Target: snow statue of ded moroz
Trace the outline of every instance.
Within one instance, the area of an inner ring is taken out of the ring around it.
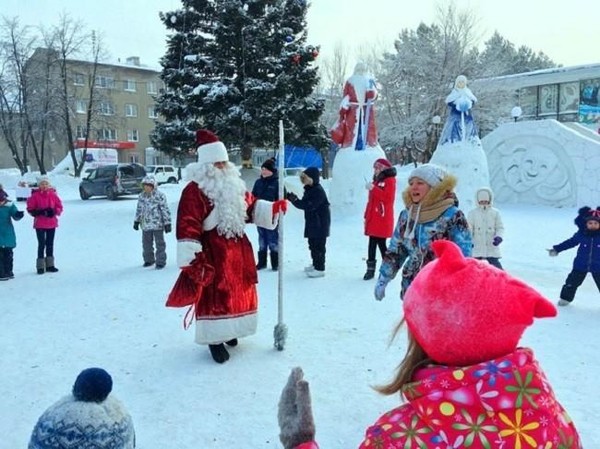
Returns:
[[[365,183],[372,181],[374,162],[378,159],[386,157],[378,142],[375,111],[375,102],[377,98],[377,87],[374,78],[367,73],[366,65],[359,61],[354,68],[354,73],[346,80],[343,91],[343,97],[339,111],[339,118],[331,129],[331,138],[339,147],[334,160],[333,165],[329,196],[332,205],[346,211],[354,210],[363,211],[367,200],[368,192],[365,188]]]
[[[489,187],[489,175],[487,158],[478,135],[478,130],[473,117],[472,108],[478,100],[467,86],[467,78],[463,75],[459,75],[455,81],[454,87],[445,100],[448,106],[448,115],[435,151],[430,162],[441,165],[459,179],[455,190],[462,210],[469,210],[475,207],[475,198],[477,190],[483,187]]]

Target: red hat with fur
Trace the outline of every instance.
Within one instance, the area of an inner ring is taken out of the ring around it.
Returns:
[[[227,151],[225,146],[218,138],[215,134],[208,130],[204,129],[196,130],[197,157],[197,161],[202,164],[228,161],[229,160]]]
[[[467,366],[496,358],[514,352],[526,328],[533,323],[533,318],[553,317],[558,313],[553,304],[535,290],[519,280],[485,262],[470,258],[465,258],[457,245],[447,240],[439,240],[432,243],[433,250],[438,258],[425,266],[416,277],[408,289],[403,302],[404,316],[411,333],[430,358],[440,364],[456,366]]]

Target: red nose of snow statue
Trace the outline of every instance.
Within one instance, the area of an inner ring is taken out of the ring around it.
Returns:
[[[508,354],[515,350],[525,329],[533,323],[533,318],[553,317],[558,313],[553,304],[531,287],[486,262],[464,257],[458,246],[448,240],[440,240],[432,243],[433,250],[438,258],[425,266],[416,277],[407,291],[403,303],[404,314],[409,330],[431,359],[440,364],[456,366],[467,366]]]
[[[209,163],[221,162],[229,160],[225,145],[221,142],[215,134],[208,130],[204,129],[196,130],[197,157],[200,164]]]

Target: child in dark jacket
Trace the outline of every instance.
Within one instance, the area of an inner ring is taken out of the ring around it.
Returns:
[[[573,262],[573,267],[566,280],[561,290],[560,295],[559,306],[566,306],[572,302],[578,288],[583,282],[588,272],[591,273],[598,290],[600,291],[600,209],[589,209],[586,217],[584,217],[585,228],[581,227],[576,218],[576,223],[580,229],[570,238],[548,250],[550,256],[556,256],[561,252],[579,245],[576,256]]]
[[[265,161],[261,166],[261,175],[255,182],[252,191],[252,193],[256,198],[273,202],[279,199],[279,182],[275,159],[271,158]],[[279,233],[278,226],[271,230],[257,225],[259,250],[258,253],[258,262],[256,266],[257,270],[265,269],[267,265],[267,251],[270,252],[271,269],[278,270],[278,247]]]
[[[320,182],[320,175],[318,167],[309,167],[303,171],[300,177],[304,187],[304,193],[301,200],[293,193],[288,193],[287,198],[296,208],[304,210],[305,222],[304,237],[308,239],[308,244],[312,260],[312,265],[305,268],[305,271],[308,277],[323,277],[325,273],[326,240],[329,235],[331,218],[330,215],[330,204],[326,194]]]
[[[13,202],[9,201],[7,193],[0,187],[0,281],[5,281],[13,278],[13,250],[16,246],[16,236],[12,220],[19,221],[24,215],[24,211],[19,211]]]

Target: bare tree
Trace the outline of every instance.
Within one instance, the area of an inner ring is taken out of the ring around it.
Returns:
[[[27,71],[27,61],[36,45],[36,37],[31,35],[31,28],[20,26],[18,19],[3,18],[1,23],[0,36],[0,131],[7,143],[13,159],[22,174],[28,171],[29,160],[28,156],[30,147],[34,142],[31,134],[33,130],[32,120],[28,116],[27,101],[29,90]],[[39,166],[43,170],[43,160],[36,151],[35,155]]]
[[[384,53],[381,72],[377,76],[382,85],[382,92],[380,122],[380,140],[383,146],[396,147],[406,139],[429,155],[433,151],[435,127],[431,120],[435,116],[445,117],[446,112],[444,100],[455,77],[460,74],[472,75],[476,66],[477,52],[474,46],[477,41],[477,20],[472,11],[458,11],[452,2],[437,8],[438,15],[437,23],[429,26],[422,23],[414,30],[402,30],[394,45],[395,53]]]
[[[56,109],[57,115],[57,125],[60,129],[60,135],[65,136],[62,143],[70,156],[74,167],[74,176],[79,177],[84,165],[88,143],[93,139],[93,131],[110,124],[112,120],[110,112],[102,111],[100,104],[110,102],[110,86],[102,86],[97,82],[100,64],[105,52],[101,37],[95,31],[89,32],[80,23],[64,13],[60,18],[58,25],[44,31],[47,55],[53,59],[47,63],[53,70],[52,78],[56,81],[58,104]],[[76,152],[76,138],[83,140],[83,155],[78,159]],[[85,103],[85,114],[79,114],[74,110],[77,102]]]
[[[320,120],[326,128],[330,128],[337,118],[339,107],[342,97],[343,86],[349,69],[349,51],[344,43],[338,41],[335,45],[331,56],[322,58],[320,69],[321,77],[318,89],[318,94],[325,98],[325,108]]]

